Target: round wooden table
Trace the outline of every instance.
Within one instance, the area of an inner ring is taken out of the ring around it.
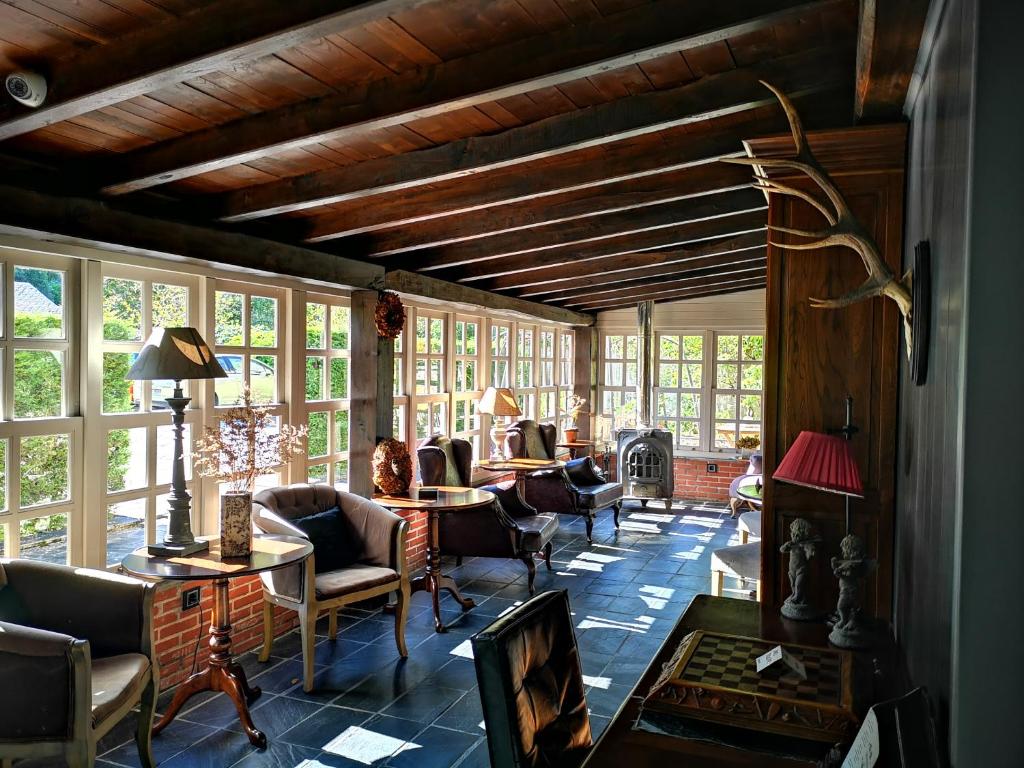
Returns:
[[[477,464],[478,468],[491,472],[502,473],[514,473],[516,477],[516,483],[519,494],[525,501],[525,476],[533,472],[564,467],[566,462],[553,459],[540,459],[515,458],[511,459],[491,460],[481,461]]]
[[[247,558],[221,558],[219,537],[209,538],[210,550],[183,557],[164,557],[150,556],[144,547],[124,557],[120,565],[127,573],[144,578],[187,581],[208,580],[213,582],[214,594],[213,609],[209,633],[210,658],[208,668],[194,674],[179,686],[169,707],[153,728],[154,735],[160,733],[174,718],[186,701],[197,693],[208,690],[222,691],[234,702],[242,725],[251,743],[260,748],[267,748],[266,736],[254,726],[248,706],[260,696],[262,690],[248,685],[244,671],[233,659],[231,652],[230,606],[228,585],[231,578],[275,570],[304,561],[314,551],[310,541],[296,537],[273,535],[254,536],[252,554]]]
[[[442,620],[440,608],[440,590],[446,589],[465,611],[475,606],[474,600],[461,596],[453,579],[442,574],[441,565],[439,531],[439,512],[452,511],[476,508],[490,504],[496,499],[493,493],[473,488],[440,486],[424,488],[410,488],[406,494],[398,495],[374,494],[373,501],[392,510],[412,510],[425,511],[428,518],[426,564],[424,575],[412,580],[410,584],[411,592],[427,591],[431,594],[436,632],[442,633],[447,631]],[[423,490],[428,491],[428,495],[420,495]],[[436,498],[431,492],[436,490]]]
[[[587,455],[591,449],[595,446],[595,442],[590,440],[577,440],[575,441],[568,441],[556,444],[557,448],[564,448],[569,449],[570,459],[577,459],[580,455],[580,451],[583,451],[583,455]]]

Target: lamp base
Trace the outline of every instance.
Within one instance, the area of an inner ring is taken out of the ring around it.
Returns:
[[[150,545],[147,548],[148,554],[152,556],[165,557],[186,557],[199,552],[205,551],[209,549],[209,542],[204,540],[197,540],[189,544],[173,544],[166,542]]]
[[[492,444],[490,459],[494,461],[504,460],[503,444],[506,434],[506,429],[505,425],[493,424],[490,433]]]

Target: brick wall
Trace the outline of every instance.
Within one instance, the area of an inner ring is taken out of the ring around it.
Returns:
[[[212,614],[213,588],[210,582],[187,582],[165,581],[159,585],[154,607],[155,650],[159,665],[161,690],[181,683],[192,671],[195,657],[195,669],[204,669],[209,653],[207,632]],[[262,583],[258,576],[233,579],[229,582],[233,653],[239,654],[260,646],[262,642]],[[402,514],[411,522],[407,542],[407,558],[412,572],[425,566],[426,548],[426,517],[424,513],[413,512]],[[298,627],[297,612],[275,606],[274,623],[275,637]],[[201,606],[181,613],[181,592],[196,586],[201,587]]]
[[[676,457],[673,462],[674,485],[673,498],[713,501],[727,501],[730,483],[736,477],[745,473],[748,465],[748,459],[700,459]],[[615,458],[613,455],[610,464],[612,477],[616,477]],[[717,473],[710,473],[706,470],[711,463],[717,464]],[[603,466],[599,455],[597,462],[599,467]]]

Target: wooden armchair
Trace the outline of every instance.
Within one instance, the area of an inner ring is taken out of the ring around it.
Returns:
[[[146,768],[155,766],[151,750],[151,732],[158,691],[158,673],[153,654],[152,611],[155,586],[110,573],[24,560],[0,560],[0,762],[7,768],[13,758],[63,758],[71,768],[94,765],[97,742],[136,706],[140,706],[136,734],[140,762]]]

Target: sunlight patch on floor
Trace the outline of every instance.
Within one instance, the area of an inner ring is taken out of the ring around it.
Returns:
[[[593,629],[616,629],[638,633],[645,633],[655,621],[653,618],[644,616],[638,617],[635,622],[625,622],[594,616],[588,616],[577,625],[578,630]]]
[[[583,681],[585,685],[603,690],[607,690],[611,686],[612,681],[611,677],[591,676],[584,674],[583,677]]]
[[[696,545],[687,551],[681,551],[677,552],[672,555],[672,559],[689,560],[698,560],[706,549],[707,548],[701,545]]]
[[[473,659],[474,657],[472,649],[471,641],[468,639],[458,645],[449,652],[450,655],[468,659]]]
[[[666,513],[644,512],[634,512],[628,516],[627,520],[645,521],[649,522],[671,524],[675,522],[676,515]]]
[[[654,523],[634,522],[628,519],[620,522],[620,530],[643,532],[644,533],[663,533],[663,532],[659,525]]]

